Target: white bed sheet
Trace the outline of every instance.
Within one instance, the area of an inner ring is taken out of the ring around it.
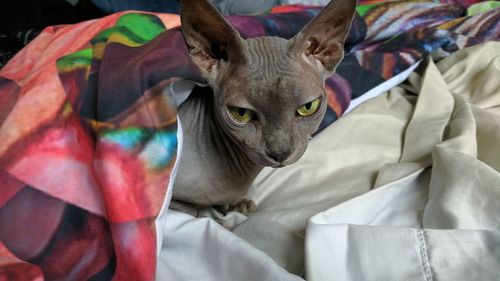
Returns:
[[[500,156],[499,152],[500,138],[500,85],[490,82],[500,75],[499,44],[490,43],[463,51],[439,63],[438,69],[431,63],[426,74],[428,79],[426,95],[415,95],[423,86],[422,78],[413,73],[409,84],[366,102],[327,128],[312,140],[303,158],[291,166],[279,169],[265,169],[257,178],[247,196],[258,204],[258,211],[248,218],[232,212],[222,220],[235,227],[231,233],[212,220],[195,218],[164,209],[157,221],[159,237],[157,280],[300,280],[305,276],[310,280],[493,280],[500,267],[500,182],[499,178]],[[489,81],[480,85],[470,77]]]
[[[439,63],[437,68],[431,61],[423,77],[415,75],[410,78],[412,82],[406,93],[414,91],[419,92],[418,101],[409,104],[415,104],[403,134],[401,158],[395,163],[389,162],[378,172],[373,184],[374,190],[312,217],[307,227],[306,246],[307,280],[314,280],[488,280],[500,280],[500,50],[500,43],[489,43],[459,52]],[[402,99],[401,91],[395,89],[388,95],[373,101],[372,105],[381,109],[385,107],[388,114],[405,111],[408,102]],[[369,104],[351,116],[360,116],[368,114]],[[378,133],[387,132],[379,126]],[[370,138],[372,133],[366,132]]]

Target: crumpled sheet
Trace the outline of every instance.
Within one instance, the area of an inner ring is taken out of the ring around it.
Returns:
[[[497,280],[500,260],[500,82],[497,78],[500,73],[500,43],[488,43],[460,51],[435,65],[431,60],[424,62],[419,71],[423,76],[414,72],[404,84],[378,97],[364,103],[326,129],[313,139],[304,156],[294,165],[278,169],[266,168],[257,178],[248,195],[258,204],[258,211],[248,218],[236,213],[221,218],[227,224],[236,226],[232,234],[212,220],[196,218],[170,211],[160,222],[165,233],[162,251],[159,258],[158,281],[167,276],[177,276],[176,280],[216,279],[221,276],[226,280],[247,280],[245,276],[253,276],[257,280],[301,280],[300,276],[315,280]],[[215,261],[210,257],[224,252]]]
[[[240,213],[231,212],[225,217],[210,208],[202,211],[204,216],[220,219],[226,226],[233,227],[232,233],[211,219],[194,217],[172,210],[163,210],[157,221],[157,227],[160,249],[157,270],[157,280],[168,280],[170,276],[175,276],[175,280],[256,280],[300,280],[304,270],[304,237],[303,230],[309,217],[325,207],[317,197],[311,196],[308,185],[293,185],[294,178],[284,186],[281,181],[273,183],[260,179],[275,169],[265,169],[250,189],[249,196],[259,204],[259,211],[248,218]],[[314,138],[304,157],[314,152],[319,155],[317,164],[327,164],[332,140],[336,138],[324,132]],[[380,85],[374,92],[395,87],[405,80],[418,65],[418,63],[407,70]],[[316,208],[305,208],[299,203],[297,208],[292,207],[296,195],[305,200],[317,200]],[[285,213],[294,215],[287,219],[282,212],[274,212],[268,208],[275,205],[279,208],[285,202],[293,203],[285,208]],[[298,177],[309,178],[305,175],[311,172],[308,167],[302,167],[300,163],[305,160],[291,166],[308,169]],[[358,101],[366,96],[374,97],[368,93],[352,101],[353,108],[363,101]],[[179,93],[191,88],[179,86],[175,88]],[[322,167],[325,174],[333,172]],[[216,261],[211,258],[218,255]]]
[[[387,94],[363,104],[330,128],[328,134],[347,136],[352,142],[346,149],[360,147],[363,153],[349,156],[348,163],[360,163],[355,165],[346,164],[345,158],[336,159],[338,163],[344,162],[343,168],[357,171],[358,179],[344,179],[331,175],[332,187],[350,185],[355,189],[364,188],[373,190],[311,217],[306,232],[307,280],[498,280],[500,264],[500,79],[500,43],[489,43],[459,51],[435,65],[431,60],[421,75],[413,74],[407,83],[392,90]],[[361,124],[367,130],[348,130]],[[366,156],[377,154],[381,155],[375,159]],[[272,175],[277,179],[288,174]],[[390,142],[385,141],[389,137],[394,139]],[[358,168],[361,162],[365,169]],[[361,147],[369,139],[369,144]]]
[[[401,85],[362,104],[317,135],[311,142],[304,156],[296,164],[278,169],[266,168],[257,178],[248,195],[258,206],[257,212],[248,218],[234,212],[221,218],[226,224],[236,226],[231,232],[209,218],[197,219],[185,214],[171,211],[161,217],[159,224],[163,230],[163,247],[159,257],[157,280],[168,280],[168,276],[175,276],[175,280],[303,280],[384,280],[497,280],[500,261],[500,79],[500,42],[492,42],[462,50],[436,64],[428,59]]]
[[[248,195],[258,204],[258,211],[247,219],[232,214],[226,218],[227,222],[236,221],[235,234],[271,257],[279,266],[310,280],[497,280],[500,261],[500,82],[500,43],[489,43],[459,51],[435,65],[431,60],[423,62],[419,70],[413,73],[405,83],[380,96],[363,103],[330,126],[313,139],[304,156],[294,165],[279,169],[265,169],[258,177]],[[279,280],[295,280],[283,274]]]
[[[179,20],[177,15],[141,13],[121,13],[71,26],[48,27],[0,71],[0,202],[0,254],[0,275],[23,279],[40,278],[42,270],[46,279],[78,280],[92,278],[122,280],[152,280],[155,274],[157,240],[155,220],[160,210],[168,207],[168,184],[175,161],[178,141],[175,98],[162,90],[181,78],[203,82],[189,60],[178,26]],[[358,96],[407,69],[432,51],[441,48],[445,53],[498,38],[498,9],[470,17],[463,17],[465,6],[423,1],[403,1],[360,6],[346,46],[350,52],[327,84],[329,109],[322,128],[336,120],[346,109],[351,98]],[[286,7],[267,15],[248,17],[233,17],[229,19],[245,37],[264,35],[292,36],[317,13],[318,9],[293,8],[294,12],[282,13]],[[16,257],[29,263],[21,263]]]

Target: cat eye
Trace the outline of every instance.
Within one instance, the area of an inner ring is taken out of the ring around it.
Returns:
[[[296,110],[299,115],[302,116],[309,116],[315,113],[319,108],[320,102],[320,98],[318,98],[305,104],[301,106]]]
[[[239,107],[235,107],[229,106],[228,109],[229,116],[235,121],[238,123],[242,124],[246,124],[250,122],[254,118],[254,114],[251,110]]]

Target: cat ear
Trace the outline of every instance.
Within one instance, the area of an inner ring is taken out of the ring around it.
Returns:
[[[344,53],[344,44],[353,19],[355,14],[356,0],[332,0],[327,6],[290,41],[291,44],[290,51],[298,55],[303,58],[321,73],[325,78],[334,72],[336,67],[343,57]]]
[[[191,58],[193,62],[198,68],[206,80],[210,81],[214,81],[221,68],[224,63],[240,63],[244,58],[243,53],[242,40],[238,32],[226,21],[222,15],[205,0],[182,0],[180,17],[181,21],[181,28],[186,42],[188,46]]]

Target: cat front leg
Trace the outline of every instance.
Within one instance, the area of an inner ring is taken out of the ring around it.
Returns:
[[[237,203],[233,204],[215,205],[214,208],[216,211],[225,216],[226,215],[230,212],[237,212],[242,214],[246,216],[248,216],[256,211],[256,205],[254,201],[250,199],[244,198],[240,200]]]
[[[198,206],[194,204],[176,200],[172,199],[170,203],[169,208],[170,209],[181,212],[191,215],[195,217],[199,217],[200,213],[199,208]]]

